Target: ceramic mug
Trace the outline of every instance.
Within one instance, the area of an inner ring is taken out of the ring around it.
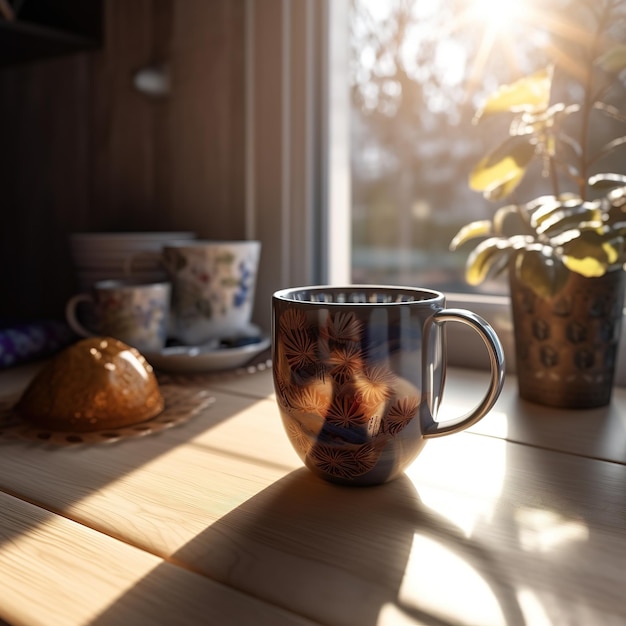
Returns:
[[[250,325],[261,246],[260,241],[216,241],[199,240],[191,242],[174,242],[163,245],[162,260],[172,284],[172,295],[170,331],[172,336],[188,345],[198,345],[211,340],[233,337],[248,332]]]
[[[274,384],[279,411],[290,442],[306,466],[319,476],[330,481],[350,485],[368,485],[386,482],[400,475],[417,456],[428,438],[459,432],[481,419],[494,405],[502,388],[505,367],[502,346],[491,326],[479,316],[465,309],[446,309],[444,294],[428,289],[402,287],[357,285],[343,287],[315,286],[280,290],[272,296],[272,356]],[[439,423],[437,416],[442,397],[446,372],[445,323],[453,321],[463,323],[475,330],[485,343],[490,359],[490,375],[486,393],[482,401],[463,416]]]
[[[171,290],[170,282],[145,283],[125,280],[105,280],[96,282],[90,291],[78,294],[69,299],[66,305],[66,318],[69,325],[78,335],[86,337],[97,335],[111,336],[146,353],[157,352],[164,348],[167,337]],[[79,319],[79,307],[86,304],[83,321]]]

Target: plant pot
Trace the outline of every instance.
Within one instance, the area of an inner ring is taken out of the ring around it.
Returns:
[[[567,408],[590,408],[608,405],[611,398],[621,327],[624,299],[625,271],[618,269],[596,278],[587,278],[571,272],[564,287],[553,297],[541,297],[517,278],[514,271],[509,272],[516,352],[516,359],[519,393],[522,398],[539,404]]]

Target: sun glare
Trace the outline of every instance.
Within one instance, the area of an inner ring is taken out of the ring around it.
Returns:
[[[516,31],[523,25],[532,25],[538,18],[538,13],[531,0],[468,0],[465,10],[459,20],[459,26],[463,28],[479,28],[482,34],[481,41],[471,66],[469,80],[469,84],[478,84],[489,63],[489,59],[495,55],[502,56],[514,74],[517,67],[513,43],[516,39]]]
[[[482,22],[487,28],[487,30],[497,30],[501,31],[510,29],[518,19],[524,16],[524,0],[472,0],[470,6],[469,10],[473,15],[475,19]]]

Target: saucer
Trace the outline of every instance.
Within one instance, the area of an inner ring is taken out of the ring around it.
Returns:
[[[232,369],[245,365],[250,360],[265,350],[271,345],[269,336],[263,336],[256,342],[234,347],[190,346],[176,346],[166,347],[162,351],[153,353],[143,353],[146,360],[156,369],[166,372],[189,373],[200,373]]]

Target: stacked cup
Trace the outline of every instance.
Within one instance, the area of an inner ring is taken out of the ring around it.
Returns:
[[[86,290],[67,301],[66,316],[69,324],[81,336],[97,334],[113,336],[147,353],[157,353],[164,348],[168,339],[187,346],[197,346],[230,338],[255,334],[255,329],[250,325],[261,245],[259,241],[223,241],[182,238],[176,235],[168,238],[151,237],[150,245],[146,245],[147,237],[142,238],[142,245],[132,250],[126,244],[126,253],[122,256],[119,245],[114,267],[119,277],[96,280]],[[86,304],[81,318],[77,310]],[[78,250],[75,235],[73,250]],[[84,251],[82,261],[88,258]]]
[[[128,258],[143,252],[159,252],[164,244],[171,241],[191,241],[197,237],[193,232],[129,232],[125,233],[105,232],[96,233],[75,233],[70,235],[70,249],[80,290],[88,290],[98,281],[127,278],[125,270]],[[167,278],[166,274],[155,256],[146,256],[139,259],[134,269],[134,280],[146,283],[161,281]]]
[[[126,273],[128,258],[148,252],[157,254],[165,243],[172,241],[192,241],[196,236],[194,232],[111,232],[75,233],[70,236],[70,249],[81,293],[71,297],[66,306],[66,319],[71,328],[80,336],[105,335],[114,337],[144,352],[158,351],[164,348],[168,333],[171,285],[166,273],[155,258],[147,256],[138,265],[134,276],[130,280]]]
[[[172,298],[170,328],[172,337],[186,345],[196,345],[249,333],[250,324],[261,245],[259,241],[206,241],[174,242],[164,245],[161,258],[172,284]]]

